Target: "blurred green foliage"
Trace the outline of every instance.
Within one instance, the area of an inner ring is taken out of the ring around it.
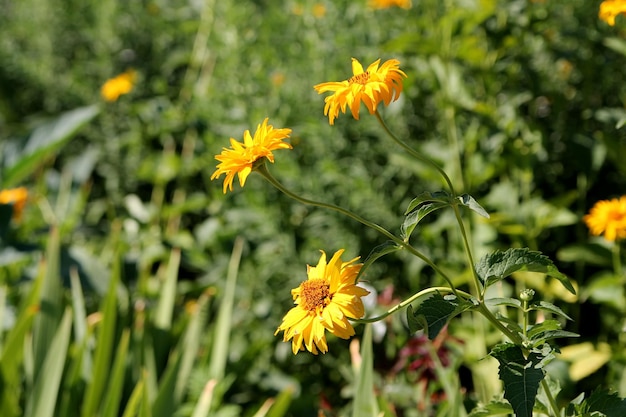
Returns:
[[[556,304],[575,320],[567,327],[585,340],[613,343],[615,360],[577,381],[563,375],[564,398],[599,385],[626,393],[625,358],[617,343],[626,306],[610,290],[622,281],[609,273],[612,255],[603,241],[590,238],[580,218],[595,201],[622,195],[626,187],[626,79],[626,24],[610,27],[597,18],[598,3],[582,0],[481,0],[415,1],[411,9],[372,10],[362,1],[120,1],[0,0],[0,187],[27,186],[32,195],[21,222],[14,224],[0,251],[0,363],[5,362],[12,335],[20,341],[45,333],[46,343],[34,339],[30,359],[14,347],[12,369],[2,369],[2,399],[13,394],[6,416],[35,411],[30,389],[40,390],[35,373],[47,365],[45,349],[67,359],[64,369],[56,369],[60,386],[54,415],[70,415],[78,407],[86,414],[118,415],[114,403],[132,415],[152,415],[171,410],[171,415],[191,415],[211,377],[211,350],[217,343],[217,315],[226,295],[226,277],[235,239],[242,239],[242,256],[233,295],[228,360],[211,406],[220,415],[254,415],[270,397],[279,396],[282,411],[267,415],[315,416],[319,407],[334,415],[346,410],[354,391],[348,342],[331,338],[328,356],[291,355],[290,347],[272,334],[292,302],[289,290],[306,278],[306,263],[314,263],[320,252],[346,248],[347,256],[365,256],[383,241],[372,231],[332,213],[294,203],[253,174],[244,189],[223,196],[221,181],[210,181],[217,152],[267,117],[275,127],[291,127],[293,151],[279,151],[270,170],[289,188],[306,196],[344,206],[391,230],[399,230],[405,208],[419,192],[443,188],[438,176],[394,147],[363,108],[359,122],[342,113],[332,129],[323,115],[323,100],[312,88],[315,83],[348,79],[352,56],[366,65],[379,58],[398,58],[408,76],[402,98],[381,112],[394,132],[442,164],[458,189],[477,198],[492,219],[470,218],[477,258],[495,248],[526,247],[546,253],[579,285],[581,298],[569,298],[556,286],[531,276],[503,282],[500,291],[508,297],[524,286],[538,287],[544,300]],[[375,385],[381,389],[381,410],[414,417],[419,407],[437,410],[437,382],[427,392],[415,387],[416,373],[398,371],[402,350],[412,338],[398,316],[380,326],[386,337],[374,336]],[[496,342],[497,333],[467,318],[457,324],[464,348],[449,346],[468,408],[498,392],[480,369],[486,346]],[[378,294],[381,307],[436,282],[433,272],[415,258],[393,254],[376,263],[363,278]],[[469,278],[461,242],[448,213],[427,218],[413,235],[415,245],[453,275],[461,286]],[[104,103],[98,93],[103,82],[131,67],[139,76],[134,90],[113,103]],[[122,386],[108,398],[93,385],[97,360]],[[76,109],[91,110],[54,141],[51,126]],[[38,130],[51,146],[32,145],[42,153],[24,163]],[[184,366],[181,352],[191,334],[200,339]],[[53,296],[54,315],[44,316],[31,310]],[[54,334],[41,331],[46,316]],[[160,404],[169,388],[175,400]],[[56,288],[42,274],[54,276]]]

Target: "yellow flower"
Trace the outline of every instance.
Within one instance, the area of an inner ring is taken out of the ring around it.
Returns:
[[[616,25],[615,24],[615,18],[620,14],[626,14],[626,0],[605,0],[600,4],[599,13],[599,18],[607,23],[612,26]]]
[[[591,209],[589,213],[582,218],[594,236],[604,234],[605,239],[611,241],[626,238],[626,196],[623,196],[618,199],[604,200],[598,201]]]
[[[411,0],[370,0],[369,4],[371,8],[380,9],[389,8],[395,6],[407,9],[411,8]]]
[[[370,113],[374,114],[378,104],[382,101],[387,105],[398,99],[403,88],[402,78],[407,76],[399,67],[399,61],[395,59],[389,60],[379,67],[380,59],[371,64],[365,71],[358,60],[352,57],[352,64],[353,76],[347,80],[339,82],[328,82],[319,84],[314,87],[319,94],[330,91],[335,93],[325,98],[324,115],[328,115],[330,125],[334,125],[334,120],[338,115],[340,109],[345,114],[347,106],[351,110],[353,117],[358,120],[361,100],[365,105]]]
[[[291,291],[295,305],[284,317],[282,323],[274,334],[284,331],[283,338],[285,342],[292,340],[292,350],[294,354],[306,349],[315,354],[319,351],[325,354],[328,350],[325,334],[326,330],[338,337],[347,339],[355,334],[354,330],[347,318],[358,319],[364,316],[364,308],[361,298],[370,292],[356,285],[356,278],[363,264],[354,264],[359,258],[355,258],[347,262],[341,262],[341,256],[345,250],[341,249],[335,253],[330,261],[326,263],[326,255],[323,251],[316,267],[307,266],[308,279],[299,286]]]
[[[239,142],[230,137],[231,149],[223,148],[221,153],[214,158],[220,162],[215,172],[211,175],[211,180],[218,178],[223,174],[226,174],[223,186],[223,192],[226,193],[227,189],[233,190],[233,181],[235,174],[238,174],[239,184],[243,187],[248,176],[255,168],[255,163],[263,158],[267,158],[270,162],[274,163],[274,157],[272,151],[278,149],[292,149],[291,145],[282,141],[284,139],[289,137],[292,129],[274,129],[272,125],[267,125],[268,117],[258,126],[253,138],[250,134],[249,130],[244,131],[244,143]]]
[[[130,92],[133,88],[136,77],[136,71],[132,70],[129,70],[111,79],[107,80],[101,88],[101,95],[105,100],[110,102],[115,101],[122,95]]]
[[[20,188],[8,189],[0,191],[0,204],[4,205],[13,204],[13,220],[18,221],[21,219],[22,212],[28,197],[28,190],[24,187],[18,187]]]

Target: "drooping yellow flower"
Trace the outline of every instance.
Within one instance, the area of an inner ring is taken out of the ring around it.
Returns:
[[[292,149],[292,146],[288,143],[283,142],[283,139],[288,138],[292,130],[287,128],[279,129],[274,129],[272,125],[268,125],[268,117],[260,124],[252,137],[249,130],[244,131],[244,143],[239,142],[230,137],[231,149],[224,148],[220,154],[215,157],[216,160],[220,161],[215,172],[211,175],[211,180],[218,178],[223,174],[226,174],[223,186],[223,192],[226,193],[227,189],[233,190],[233,181],[236,174],[238,175],[240,185],[243,187],[248,176],[255,169],[255,163],[263,158],[265,158],[273,163],[274,159],[272,151],[278,149]]]
[[[308,279],[291,291],[295,305],[284,317],[282,323],[274,334],[284,331],[283,338],[285,342],[292,340],[292,350],[294,354],[306,349],[314,354],[327,352],[328,348],[325,335],[325,330],[343,339],[348,339],[356,333],[347,318],[358,319],[364,316],[364,308],[361,298],[370,292],[356,285],[356,278],[363,264],[354,264],[359,258],[355,258],[347,262],[341,262],[341,256],[345,250],[341,249],[336,252],[327,264],[326,255],[323,251],[316,267],[307,266]]]
[[[101,95],[105,100],[110,102],[115,101],[122,95],[129,93],[133,88],[136,78],[136,71],[132,70],[129,70],[111,79],[107,80],[101,88]]]
[[[593,235],[604,235],[605,239],[612,241],[626,238],[626,196],[623,196],[618,199],[604,200],[599,201],[593,206],[588,214],[583,217],[583,219]]]
[[[12,216],[13,220],[18,221],[21,219],[22,212],[27,200],[28,196],[28,190],[24,187],[19,187],[12,189],[8,189],[0,191],[0,204],[4,205],[11,204],[13,205],[13,212]]]
[[[370,0],[369,4],[371,8],[380,9],[389,8],[395,6],[407,9],[411,8],[411,0]]]
[[[605,0],[600,4],[599,13],[599,18],[607,23],[612,26],[614,26],[616,17],[620,14],[626,14],[626,0]]]
[[[352,64],[353,76],[347,80],[339,82],[327,82],[313,86],[319,94],[330,91],[335,93],[325,98],[324,115],[328,115],[330,125],[334,125],[334,120],[338,115],[340,109],[343,114],[349,106],[354,118],[358,120],[361,101],[365,104],[370,114],[374,114],[378,105],[382,101],[387,105],[398,99],[403,89],[402,78],[407,76],[399,67],[399,61],[395,59],[388,60],[379,67],[380,59],[371,64],[365,71],[360,62],[352,57]]]

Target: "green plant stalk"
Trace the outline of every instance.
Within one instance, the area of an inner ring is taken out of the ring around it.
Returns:
[[[510,330],[496,318],[482,301],[479,302],[478,311],[499,330],[504,335],[517,345],[522,346],[523,339],[519,335],[515,333]]]
[[[441,167],[431,159],[410,147],[403,141],[396,136],[388,127],[377,110],[376,110],[374,114],[384,130],[392,140],[414,157],[419,160],[426,163],[435,169],[443,178],[450,190],[450,193],[456,198],[457,195],[453,185],[449,177]],[[474,268],[474,261],[468,237],[457,205],[453,203],[453,210],[459,226],[463,240],[464,248],[472,273],[479,298],[481,301],[484,296],[483,292],[481,290],[480,280]]]
[[[410,154],[410,155],[419,160],[426,163],[436,170],[444,179],[451,193],[456,196],[456,192],[450,179],[444,170],[436,163],[432,160],[426,156],[416,151],[401,140],[390,130],[382,118],[377,109],[374,114],[385,132],[389,135],[390,138]]]
[[[260,174],[269,182],[280,191],[289,197],[305,205],[310,205],[332,210],[340,213],[359,222],[364,225],[377,231],[394,242],[406,249],[411,253],[423,261],[444,278],[449,285],[451,290],[458,295],[451,279],[427,257],[402,239],[397,237],[378,224],[373,223],[346,209],[330,204],[316,201],[304,198],[288,190],[272,176],[268,170],[264,158],[252,169]]]
[[[559,409],[554,397],[549,389],[549,387],[545,378],[541,380],[541,384],[544,391],[545,392],[555,417],[559,417],[560,415]]]
[[[372,318],[368,318],[353,320],[353,322],[358,323],[371,323],[379,321],[383,319],[405,307],[412,303],[416,300],[430,293],[438,292],[453,293],[458,296],[462,296],[464,298],[468,300],[474,297],[472,295],[457,289],[455,292],[452,288],[446,287],[430,287],[414,294],[410,297],[397,304],[383,314]]]

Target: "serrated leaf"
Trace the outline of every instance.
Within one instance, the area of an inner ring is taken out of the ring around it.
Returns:
[[[473,307],[474,304],[466,300],[461,300],[457,297],[452,295],[443,296],[438,292],[426,297],[414,310],[411,305],[407,310],[407,317],[410,331],[413,332],[424,329],[430,340],[434,339],[451,318]]]
[[[476,272],[482,280],[486,287],[507,277],[515,272],[520,271],[539,272],[558,279],[565,288],[573,294],[576,294],[575,290],[567,277],[559,271],[549,258],[537,251],[532,251],[527,248],[512,248],[505,251],[496,251],[482,257],[476,266]]]
[[[605,390],[597,390],[592,392],[590,396],[585,400],[584,400],[580,406],[580,411],[588,413],[598,412],[601,413],[607,417],[622,417],[626,415],[626,399],[621,398],[615,393],[610,393]]]
[[[464,194],[456,198],[461,202],[461,204],[467,207],[481,216],[485,218],[490,218],[490,216],[487,212],[470,194]]]
[[[411,201],[404,214],[407,215],[417,207],[422,204],[427,203],[437,202],[441,203],[450,204],[450,199],[451,195],[445,191],[440,191],[432,192],[426,191],[421,193]]]
[[[408,239],[419,222],[425,217],[429,214],[441,208],[448,206],[448,203],[436,202],[426,203],[420,206],[415,210],[407,214],[403,223],[401,227],[402,239]]]
[[[532,417],[533,409],[538,390],[539,385],[544,376],[543,369],[537,366],[542,362],[543,358],[540,354],[532,351],[526,359],[520,347],[513,344],[508,343],[495,346],[490,355],[497,359],[499,363],[499,375],[504,384],[504,396],[512,406],[515,413],[516,417]]]
[[[537,304],[533,304],[528,308],[531,310],[538,310],[550,312],[571,321],[573,320],[561,309],[557,306],[551,303],[543,301],[541,301]]]

